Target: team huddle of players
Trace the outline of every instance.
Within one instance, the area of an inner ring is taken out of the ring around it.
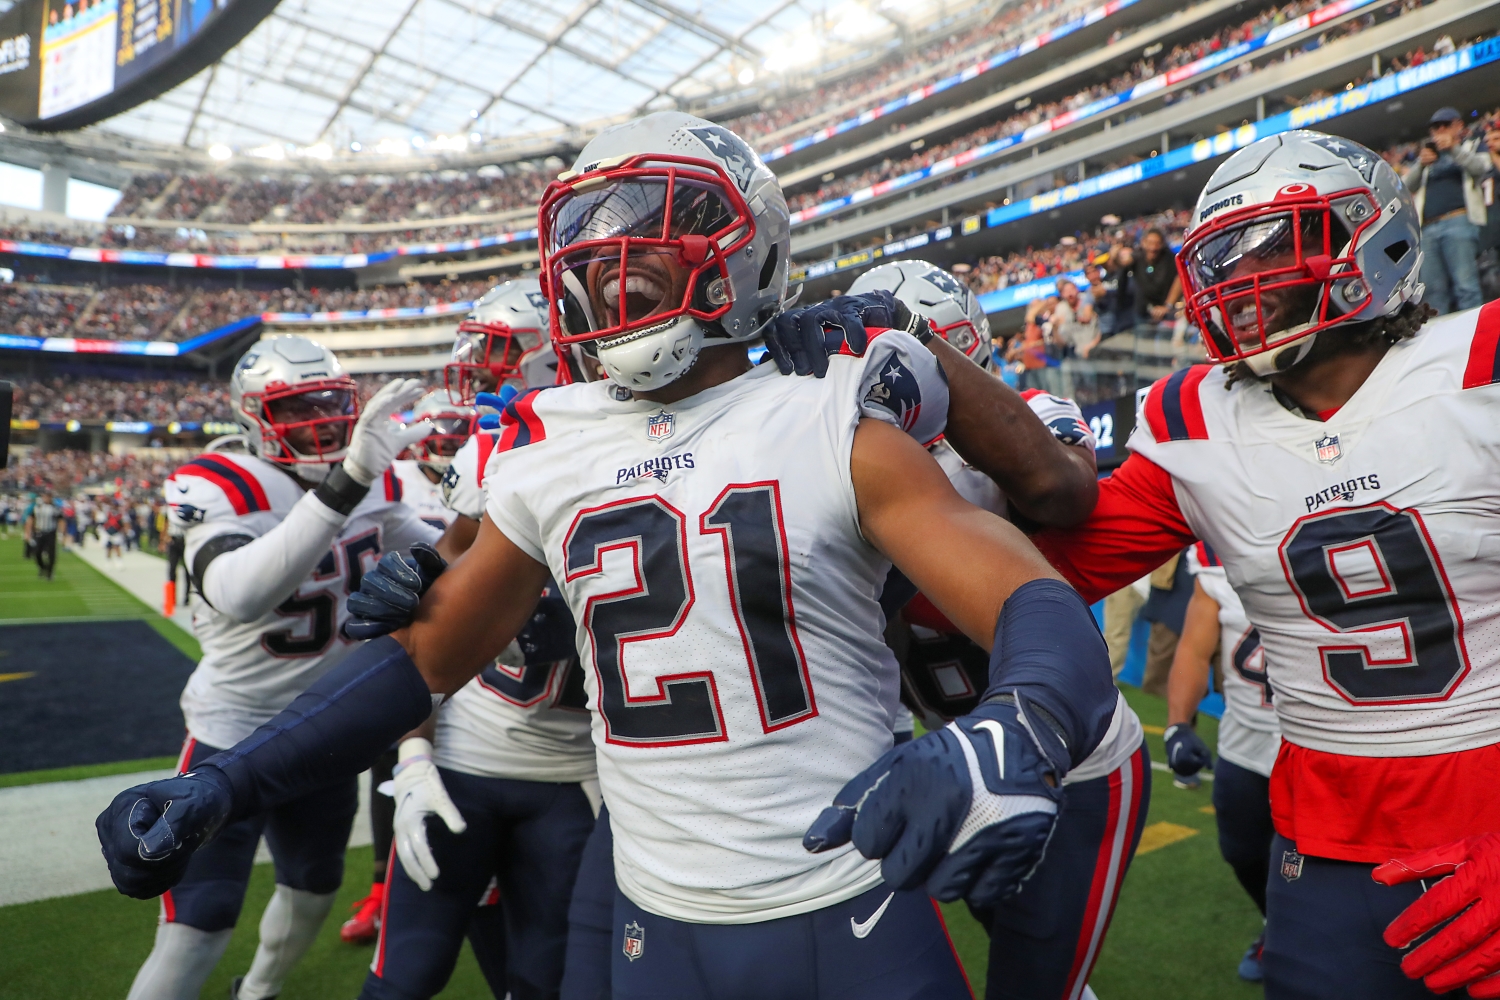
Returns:
[[[298,336],[262,339],[237,364],[230,391],[246,450],[205,453],[164,486],[186,539],[202,658],[181,699],[189,731],[177,777],[122,792],[97,824],[117,887],[163,905],[156,941],[130,998],[195,998],[229,942],[262,833],[277,871],[252,966],[231,990],[241,1000],[274,997],[330,912],[357,803],[356,775],[394,747],[392,841],[364,998],[430,998],[445,987],[466,936],[496,998],[964,997],[972,994],[932,900],[964,899],[991,936],[987,997],[1083,998],[1147,812],[1151,772],[1139,721],[1116,690],[1088,605],[1190,545],[1200,581],[1185,647],[1202,655],[1174,678],[1168,762],[1186,775],[1213,761],[1191,721],[1221,631],[1227,700],[1215,794],[1225,854],[1268,920],[1250,955],[1271,997],[1500,996],[1500,712],[1492,572],[1496,532],[1500,313],[1463,313],[1421,331],[1420,235],[1409,199],[1385,163],[1358,145],[1312,132],[1270,137],[1234,154],[1212,177],[1180,258],[1190,311],[1215,362],[1178,372],[1150,389],[1123,468],[1097,483],[1091,433],[1071,400],[1009,390],[990,374],[989,324],[971,292],[935,265],[905,260],[868,271],[843,298],[787,309],[788,213],[775,178],[734,133],[691,116],[663,112],[604,131],[548,190],[540,208],[541,276],[495,287],[460,326],[441,391],[395,379],[363,406],[331,351]],[[1309,512],[1301,502],[1334,482],[1370,484]]]

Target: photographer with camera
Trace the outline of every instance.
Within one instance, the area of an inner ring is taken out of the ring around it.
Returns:
[[[1487,223],[1487,212],[1478,182],[1490,169],[1490,159],[1477,140],[1465,140],[1464,118],[1455,108],[1445,107],[1435,112],[1428,123],[1429,138],[1419,153],[1418,162],[1403,174],[1403,182],[1411,193],[1421,221],[1424,255],[1420,276],[1426,287],[1425,300],[1442,314],[1475,308],[1483,304],[1477,261],[1480,229]]]

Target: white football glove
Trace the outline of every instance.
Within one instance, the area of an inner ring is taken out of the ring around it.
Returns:
[[[434,814],[440,817],[452,833],[459,834],[466,830],[466,822],[447,794],[436,766],[431,759],[432,744],[422,737],[403,740],[398,752],[399,762],[394,779],[395,816],[394,833],[398,856],[407,875],[424,891],[428,891],[440,873],[428,843],[426,824],[427,817]]]
[[[362,486],[370,486],[391,464],[403,450],[431,435],[435,429],[430,421],[422,421],[409,425],[403,425],[391,417],[411,408],[427,390],[418,379],[394,379],[379,390],[365,406],[352,432],[343,467],[348,476]]]

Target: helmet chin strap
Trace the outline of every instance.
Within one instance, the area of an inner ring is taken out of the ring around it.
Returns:
[[[1258,377],[1263,378],[1289,369],[1307,357],[1317,339],[1317,333],[1308,333],[1296,339],[1283,344],[1272,350],[1265,351],[1247,358],[1242,362]]]
[[[661,388],[679,379],[691,369],[702,349],[703,329],[694,318],[683,316],[663,328],[628,334],[606,341],[596,342],[596,356],[612,381],[634,391],[650,391]],[[663,352],[675,352],[684,339],[688,342],[684,349],[688,355],[674,371],[672,365],[661,365],[658,359]],[[668,369],[658,374],[660,368]]]

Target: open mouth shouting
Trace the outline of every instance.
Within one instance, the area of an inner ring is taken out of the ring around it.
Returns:
[[[670,308],[681,300],[687,274],[666,254],[632,254],[623,269],[616,258],[595,262],[589,269],[590,297],[593,301],[596,313],[602,315],[606,327],[638,322]]]

